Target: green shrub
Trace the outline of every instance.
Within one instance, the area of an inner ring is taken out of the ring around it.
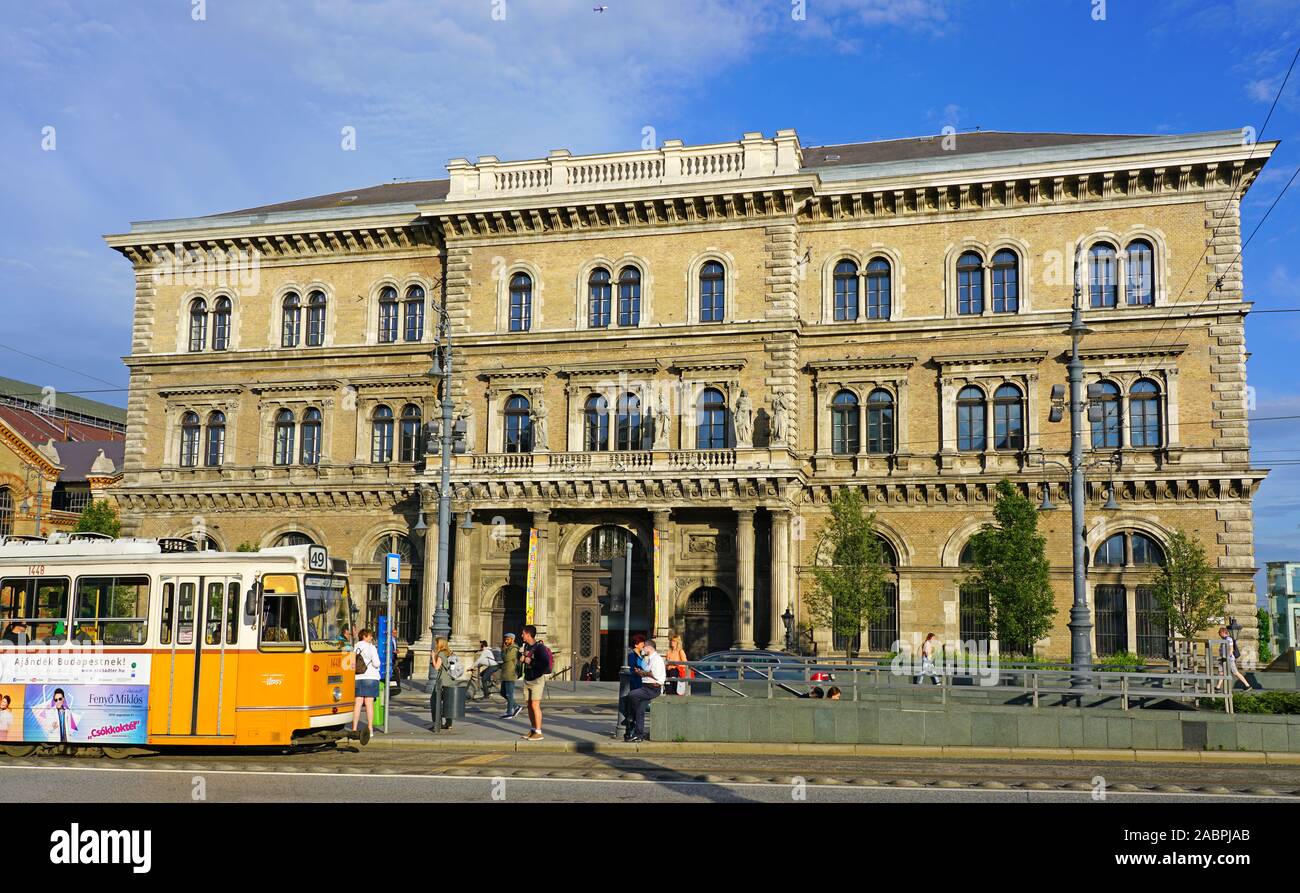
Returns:
[[[1300,692],[1292,691],[1265,691],[1257,693],[1238,693],[1233,695],[1234,712],[1246,714],[1300,715]]]
[[[1145,666],[1145,660],[1130,652],[1124,651],[1094,660],[1094,666],[1097,670],[1116,672],[1140,672]]]

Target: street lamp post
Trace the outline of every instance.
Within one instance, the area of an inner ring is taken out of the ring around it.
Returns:
[[[442,413],[439,450],[441,462],[438,513],[438,544],[435,607],[431,628],[432,636],[447,638],[450,634],[450,619],[448,607],[449,573],[449,545],[451,529],[450,484],[452,445],[453,406],[451,396],[452,355],[450,348],[450,329],[448,315],[443,305],[434,304],[439,316],[437,347],[430,353],[433,363],[429,373],[430,377],[441,378],[441,405]]]
[[[1080,245],[1076,248],[1074,266],[1074,282],[1071,323],[1068,332],[1071,337],[1071,352],[1068,369],[1071,440],[1070,456],[1071,476],[1070,492],[1073,557],[1073,603],[1068,624],[1071,634],[1071,662],[1075,669],[1071,684],[1075,688],[1082,688],[1090,683],[1092,664],[1091,642],[1093,625],[1087,599],[1086,576],[1086,550],[1084,506],[1086,492],[1083,457],[1083,364],[1079,350],[1081,338],[1090,331],[1081,320]]]
[[[781,618],[785,628],[785,644],[787,653],[793,653],[794,641],[794,628],[793,626],[794,616],[788,604]]]

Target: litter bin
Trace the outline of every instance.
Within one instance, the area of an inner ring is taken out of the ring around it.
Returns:
[[[466,683],[454,683],[435,687],[430,704],[434,728],[434,732],[442,730],[444,722],[448,727],[457,719],[465,718],[468,687]]]

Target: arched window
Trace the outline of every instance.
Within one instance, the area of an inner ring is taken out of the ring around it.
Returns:
[[[859,315],[859,290],[858,265],[850,259],[845,259],[836,264],[833,274],[834,321],[856,321]]]
[[[510,453],[523,453],[532,451],[531,432],[530,400],[522,395],[513,395],[507,400],[504,411],[505,439],[505,452]]]
[[[195,298],[190,305],[189,342],[189,351],[194,352],[202,351],[206,345],[207,321],[207,308],[206,301],[201,298]]]
[[[1145,240],[1135,240],[1128,244],[1126,250],[1126,301],[1128,305],[1152,305],[1154,300],[1154,271],[1153,262],[1154,254],[1151,244]]]
[[[288,409],[282,409],[276,414],[274,433],[274,452],[273,461],[275,465],[285,466],[293,464],[294,455],[295,421],[293,412]]]
[[[1121,417],[1120,388],[1110,381],[1101,381],[1093,389],[1099,396],[1093,401],[1101,407],[1100,418],[1091,422],[1092,436],[1090,440],[1094,449],[1116,448],[1120,447]]]
[[[990,595],[988,589],[976,583],[962,581],[959,587],[959,636],[962,643],[985,643],[992,640]],[[973,543],[968,540],[961,551],[958,561],[959,567],[969,569],[974,566]]]
[[[1144,657],[1167,658],[1169,650],[1167,614],[1160,607],[1152,584],[1154,569],[1165,564],[1164,550],[1154,537],[1135,531],[1112,534],[1097,549],[1091,563],[1097,581],[1094,586],[1095,646],[1098,655],[1103,656],[1129,650],[1128,631],[1131,593],[1137,636],[1137,654]]]
[[[1142,379],[1133,384],[1130,390],[1129,409],[1131,422],[1130,433],[1130,445],[1134,447],[1160,447],[1162,442],[1160,396],[1158,385],[1147,379]]]
[[[392,463],[393,458],[394,428],[394,419],[392,409],[385,405],[378,405],[372,413],[372,443],[371,462],[378,464]]]
[[[400,427],[399,461],[403,463],[415,463],[420,457],[420,449],[422,425],[422,415],[420,407],[415,404],[407,404],[403,409],[401,418]]]
[[[639,398],[632,394],[626,393],[619,398],[617,405],[616,426],[617,450],[635,450],[644,448],[642,418]]]
[[[380,292],[379,303],[378,338],[379,343],[392,343],[397,341],[398,323],[398,294],[395,288],[386,287]]]
[[[1132,564],[1137,567],[1144,567],[1163,566],[1165,562],[1164,550],[1151,536],[1138,532],[1133,532],[1131,540]]]
[[[531,327],[532,309],[532,279],[527,273],[517,273],[511,278],[509,286],[509,331],[514,332],[529,331]]]
[[[14,508],[13,498],[11,489],[7,487],[0,487],[0,538],[12,535],[13,530]]]
[[[699,274],[700,284],[700,322],[722,322],[725,317],[725,272],[722,264],[715,261],[709,261],[703,265]]]
[[[832,428],[831,441],[832,453],[836,455],[853,455],[858,453],[860,448],[859,423],[859,404],[856,395],[850,391],[842,390],[833,397],[831,409],[832,417]]]
[[[182,416],[181,425],[181,441],[179,463],[182,467],[195,467],[198,463],[198,458],[200,434],[200,422],[197,413],[187,412]]]
[[[889,319],[891,314],[892,296],[891,269],[890,264],[885,258],[873,258],[867,265],[866,272],[867,319]]]
[[[423,341],[425,312],[425,291],[420,285],[412,285],[407,290],[404,305],[404,339],[408,342],[418,342]]]
[[[285,546],[314,545],[314,541],[309,535],[294,531],[281,534],[275,541],[273,545],[277,547]]]
[[[894,451],[894,401],[891,393],[883,389],[876,389],[869,394],[866,405],[867,429],[866,452],[873,455],[891,455]]]
[[[1111,308],[1116,306],[1118,287],[1116,268],[1117,255],[1115,247],[1105,242],[1093,245],[1089,252],[1089,290],[1090,306],[1094,308]]]
[[[1018,450],[1024,448],[1023,411],[1023,398],[1020,388],[1013,384],[1003,384],[994,392],[994,448],[998,450]]]
[[[604,451],[609,449],[609,426],[610,422],[606,398],[600,395],[593,394],[585,401],[584,410],[584,437],[585,449],[589,451]]]
[[[723,393],[713,388],[708,388],[703,391],[698,402],[696,432],[697,449],[722,449],[727,447],[727,407]]]
[[[321,459],[322,429],[322,415],[319,409],[309,408],[304,412],[301,429],[301,446],[300,463],[305,466],[314,466],[319,465]]]
[[[968,386],[959,391],[957,403],[957,433],[958,449],[962,451],[982,451],[986,449],[986,414],[985,396],[982,390],[975,386]]]
[[[325,340],[327,300],[325,294],[321,291],[314,291],[309,295],[308,304],[307,335],[306,340],[307,346],[322,346]]]
[[[1016,313],[1019,308],[1019,279],[1018,258],[1015,252],[1004,248],[994,254],[991,266],[993,313]]]
[[[591,271],[588,282],[589,292],[588,323],[589,328],[603,328],[608,327],[610,323],[612,303],[612,292],[611,277],[609,271],[601,267],[597,267]]]
[[[1093,563],[1097,566],[1116,567],[1123,567],[1126,563],[1126,547],[1123,533],[1112,536],[1105,540],[1097,550]]]
[[[224,461],[224,451],[226,435],[226,420],[223,412],[215,411],[209,414],[207,422],[204,464],[209,467],[221,466]]]
[[[641,272],[636,266],[626,266],[620,272],[619,283],[618,325],[622,327],[634,327],[639,326],[641,313]]]
[[[965,252],[959,258],[957,264],[958,313],[965,315],[978,315],[984,312],[983,258],[976,252]]]
[[[217,299],[214,305],[213,322],[213,335],[212,344],[213,350],[224,351],[229,348],[232,322],[232,302],[228,297],[222,296]]]
[[[282,304],[282,347],[290,348],[299,346],[301,334],[301,302],[298,293],[291,292],[285,295]]]

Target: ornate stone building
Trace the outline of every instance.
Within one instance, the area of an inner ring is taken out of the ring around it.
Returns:
[[[990,518],[991,489],[1005,476],[1033,498],[1067,504],[1068,422],[1049,422],[1052,388],[1064,384],[1074,261],[1081,271],[1087,375],[1101,409],[1089,436],[1088,537],[1098,650],[1163,654],[1164,639],[1145,586],[1170,531],[1181,526],[1201,539],[1224,575],[1249,653],[1255,646],[1251,499],[1265,472],[1249,464],[1238,203],[1276,144],[1245,145],[1236,132],[1151,137],[985,133],[810,148],[785,131],[730,143],[576,157],[561,149],[540,160],[452,160],[448,180],[393,184],[216,216],[136,224],[107,241],[135,264],[137,283],[125,478],[117,490],[130,530],[141,535],[182,535],[197,525],[222,549],[307,536],[353,561],[355,589],[379,578],[377,555],[396,547],[410,556],[400,618],[406,637],[427,644],[436,548],[437,457],[425,458],[421,424],[440,412],[428,370],[440,307],[449,315],[456,371],[451,395],[470,447],[453,461],[452,624],[460,648],[532,619],[572,667],[616,658],[625,612],[607,590],[610,563],[632,543],[631,628],[686,633],[689,652],[785,643],[785,608],[792,607],[800,649],[839,653],[850,644],[811,623],[804,602],[829,500],[840,487],[859,488],[874,511],[894,569],[888,613],[863,632],[865,650],[933,631],[947,640],[985,637],[961,565],[967,538]],[[1069,511],[1042,514],[1061,613],[1041,653],[1068,654]]]

